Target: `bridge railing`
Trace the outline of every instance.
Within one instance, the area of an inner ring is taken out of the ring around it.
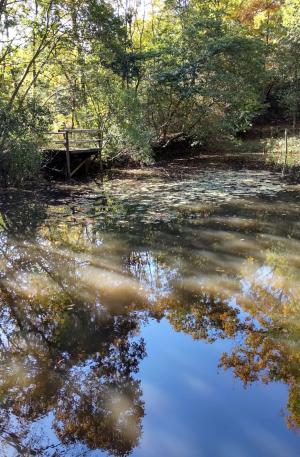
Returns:
[[[64,147],[60,150],[65,153],[66,161],[66,173],[68,178],[72,177],[87,161],[94,150],[97,150],[97,154],[99,157],[101,173],[103,170],[103,166],[101,153],[102,151],[102,142],[101,131],[98,129],[72,129],[66,128],[57,131],[45,132],[45,136],[54,136],[58,135],[62,136],[62,140],[52,140],[48,142],[48,144],[55,145],[60,145]],[[73,170],[71,170],[71,155],[76,152],[89,155]],[[72,147],[75,145],[93,145],[91,144],[97,145],[96,148],[87,148],[81,149]],[[75,138],[76,134],[85,135],[93,135],[92,137],[84,138]],[[47,147],[46,149],[55,149]]]

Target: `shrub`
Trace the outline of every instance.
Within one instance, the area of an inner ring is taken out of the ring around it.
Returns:
[[[3,152],[2,156],[3,160],[2,168],[2,172],[5,184],[13,184],[18,185],[27,180],[31,180],[37,177],[39,173],[41,161],[40,160],[40,155],[36,143],[27,139],[11,137],[7,143],[7,150]]]
[[[40,167],[41,159],[39,151],[39,144],[43,133],[47,128],[49,120],[49,113],[36,104],[32,99],[24,106],[16,108],[7,106],[4,102],[0,100],[0,176],[2,183],[12,185],[10,184],[19,185],[28,180],[38,176]]]

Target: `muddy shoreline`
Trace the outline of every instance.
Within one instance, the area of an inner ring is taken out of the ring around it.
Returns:
[[[195,153],[190,152],[184,156],[178,156],[168,157],[162,160],[157,161],[150,165],[139,165],[132,163],[112,165],[104,170],[102,177],[97,168],[92,169],[88,178],[79,176],[68,181],[62,178],[56,177],[43,176],[38,180],[24,182],[20,187],[12,186],[4,186],[0,185],[0,190],[3,197],[15,191],[30,195],[40,194],[41,199],[47,195],[60,198],[76,191],[76,187],[88,185],[94,183],[101,185],[103,181],[126,178],[130,177],[138,180],[145,176],[160,177],[175,180],[188,175],[194,175],[200,172],[204,169],[229,170],[247,170],[270,171],[277,174],[282,172],[282,165],[266,162],[264,154],[247,154]],[[286,167],[284,176],[281,176],[281,179],[291,184],[296,184],[300,183],[300,167]]]

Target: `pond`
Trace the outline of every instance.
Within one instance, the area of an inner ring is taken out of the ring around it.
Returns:
[[[43,457],[66,456],[202,457],[296,457],[300,455],[300,286],[300,188],[282,183],[278,175],[265,171],[226,169],[212,165],[176,176],[161,169],[145,169],[121,173],[113,179],[83,184],[57,184],[30,190],[1,192],[0,201],[0,453],[4,456],[35,455]]]

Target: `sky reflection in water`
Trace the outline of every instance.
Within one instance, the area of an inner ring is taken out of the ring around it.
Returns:
[[[241,457],[295,457],[299,455],[300,397],[300,364],[299,211],[300,191],[295,187],[283,186],[277,177],[265,172],[209,170],[177,180],[159,174],[114,180],[100,185],[64,187],[41,193],[34,200],[29,192],[1,196],[0,237],[0,334],[1,338],[0,397],[1,451],[3,455],[73,456],[98,455]]]

